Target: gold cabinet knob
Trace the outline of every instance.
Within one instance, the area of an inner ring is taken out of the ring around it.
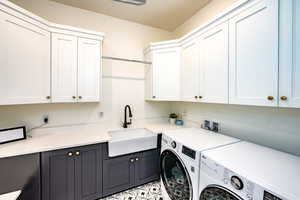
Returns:
[[[287,99],[287,97],[285,96],[281,96],[281,98],[279,98],[283,101],[286,101]]]
[[[70,152],[69,151],[68,156],[73,156],[73,154],[74,153]]]
[[[135,160],[136,159],[130,159],[130,161],[132,164]]]
[[[82,96],[77,97],[80,99],[82,99]]]
[[[195,99],[199,98],[197,97],[199,96],[195,96]]]
[[[80,152],[78,151],[75,153],[78,157],[80,154]]]
[[[46,99],[49,99],[47,100],[51,99],[51,96],[46,96]]]
[[[72,96],[73,99],[76,99],[76,96]]]
[[[153,96],[153,99],[157,98],[155,97],[157,96]]]
[[[197,98],[201,99],[204,97],[200,96]]]
[[[271,101],[275,99],[274,98],[273,96],[268,96],[267,99]]]
[[[137,161],[139,161],[139,158],[134,159]]]

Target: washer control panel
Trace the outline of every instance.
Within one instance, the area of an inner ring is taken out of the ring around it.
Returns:
[[[182,148],[182,153],[191,158],[194,160],[195,160],[196,156],[196,151],[193,150],[183,145]]]
[[[173,142],[172,140],[171,145],[174,150],[177,146],[177,143],[174,141]]]
[[[216,183],[210,183],[213,184],[217,184],[227,188],[231,191],[237,194],[246,200],[254,200],[255,198],[254,194],[255,194],[258,189],[259,191],[259,189],[255,184],[241,176],[226,168],[214,161],[210,159],[203,155],[201,157],[201,165],[200,167],[202,172],[214,179]]]

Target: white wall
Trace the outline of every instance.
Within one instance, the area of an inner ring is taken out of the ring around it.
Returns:
[[[42,118],[44,114],[49,114],[50,120],[50,125],[62,125],[82,123],[91,123],[98,122],[102,120],[115,120],[120,121],[123,116],[123,111],[126,104],[132,105],[133,113],[135,119],[141,119],[157,117],[165,117],[169,112],[171,106],[167,103],[149,103],[144,101],[144,65],[105,60],[103,63],[104,70],[103,89],[103,95],[104,99],[99,103],[61,104],[29,105],[7,106],[0,106],[0,128],[14,125],[25,124],[30,127],[38,125],[42,123]],[[143,48],[151,42],[156,41],[167,40],[172,37],[172,33],[162,30],[119,19],[72,7],[46,0],[13,0],[11,1],[30,11],[52,22],[103,32],[106,34],[104,41],[103,54],[107,56],[112,56],[137,59],[143,59]],[[99,112],[104,112],[103,118],[99,118]]]
[[[204,120],[212,120],[220,123],[221,133],[259,144],[271,147],[276,149],[295,154],[300,156],[300,109],[273,108],[265,107],[231,105],[196,103],[183,103],[177,102],[172,104],[172,111],[180,114],[185,113],[184,121],[196,123],[199,127]]]

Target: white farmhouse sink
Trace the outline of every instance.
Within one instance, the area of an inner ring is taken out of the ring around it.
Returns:
[[[129,129],[127,130],[113,131],[109,132],[109,135],[113,138],[109,141],[108,146],[108,151],[109,157],[113,157],[128,154],[151,149],[157,148],[157,135],[146,129]]]

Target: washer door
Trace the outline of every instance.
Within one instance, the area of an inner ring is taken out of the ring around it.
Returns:
[[[213,185],[204,189],[201,193],[200,200],[244,200],[238,196],[234,193],[227,189],[223,187],[215,185]]]
[[[192,188],[191,181],[190,177],[186,168],[179,157],[176,154],[169,150],[165,150],[161,155],[161,175],[163,183],[167,192],[169,196],[172,200],[191,200],[192,198]]]

